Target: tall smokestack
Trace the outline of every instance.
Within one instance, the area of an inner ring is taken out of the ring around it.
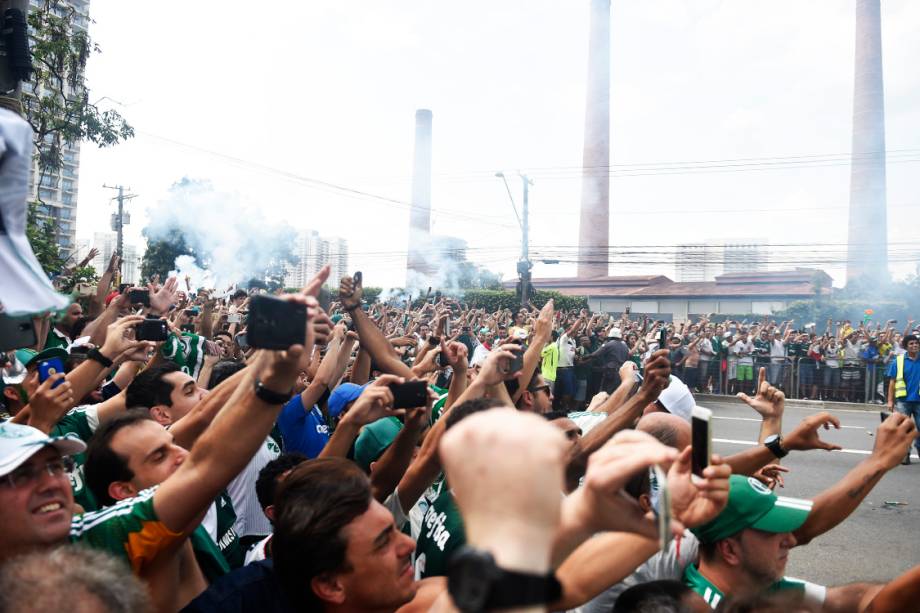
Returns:
[[[410,216],[410,225],[407,267],[407,287],[414,286],[413,280],[423,276],[429,276],[433,273],[426,263],[424,251],[428,248],[430,241],[431,174],[432,130],[432,111],[420,108],[416,113],[415,139],[412,192]]]
[[[854,97],[847,269],[847,281],[867,276],[875,280],[888,279],[886,192],[886,162],[880,0],[856,0]]]
[[[591,0],[589,34],[588,78],[585,117],[582,192],[579,235],[579,252],[578,277],[602,277],[608,275],[609,213],[610,101],[610,0]]]

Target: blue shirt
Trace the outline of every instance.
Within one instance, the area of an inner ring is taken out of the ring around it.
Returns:
[[[908,354],[904,354],[904,364],[903,373],[904,379],[907,389],[907,397],[895,398],[896,401],[916,402],[920,402],[920,356],[916,359],[911,359]],[[889,364],[886,376],[893,379],[897,376],[897,356]]]
[[[283,447],[286,452],[301,452],[309,458],[316,458],[329,441],[329,428],[324,419],[322,412],[315,405],[308,412],[303,405],[301,394],[297,394],[286,403],[278,419],[277,424],[283,439]]]

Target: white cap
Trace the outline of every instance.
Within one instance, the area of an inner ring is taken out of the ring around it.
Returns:
[[[689,422],[692,410],[695,405],[695,401],[689,388],[678,378],[672,375],[668,387],[663,390],[657,400],[666,411],[682,418]]]
[[[0,425],[0,476],[6,475],[13,471],[45,447],[50,445],[57,449],[61,454],[67,456],[85,451],[86,445],[79,439],[70,435],[62,437],[50,437],[36,428],[30,426],[6,422]]]
[[[609,330],[607,337],[609,338],[618,339],[622,339],[622,334],[620,329],[618,328],[613,328]]]

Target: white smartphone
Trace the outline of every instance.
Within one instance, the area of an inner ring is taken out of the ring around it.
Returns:
[[[665,472],[659,466],[653,465],[652,471],[658,490],[657,516],[659,539],[659,544],[661,551],[666,551],[673,536],[671,529],[671,502],[669,489]]]
[[[229,313],[227,317],[227,322],[230,323],[241,323],[242,319],[241,314],[239,313]]]
[[[701,406],[694,406],[691,413],[692,445],[692,472],[694,477],[701,478],[703,470],[708,466],[712,451],[711,424],[712,411]]]

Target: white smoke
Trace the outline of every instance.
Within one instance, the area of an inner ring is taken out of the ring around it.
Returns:
[[[455,296],[461,292],[460,281],[463,276],[469,274],[473,264],[466,260],[467,242],[456,237],[431,235],[415,230],[411,234],[410,259],[413,253],[418,257],[413,260],[419,264],[417,269],[407,269],[407,283],[406,288],[416,296],[420,294],[424,296],[430,286],[434,292],[439,290],[445,294]]]
[[[257,207],[240,199],[238,195],[218,191],[207,181],[200,181],[184,178],[170,189],[169,196],[148,210],[149,224],[144,230],[148,240],[171,240],[177,230],[183,233],[188,244],[197,253],[197,259],[190,256],[179,256],[175,264],[179,277],[190,276],[193,287],[215,287],[219,289],[254,278],[261,278],[276,256],[290,252],[294,231],[287,225],[269,222]]]

